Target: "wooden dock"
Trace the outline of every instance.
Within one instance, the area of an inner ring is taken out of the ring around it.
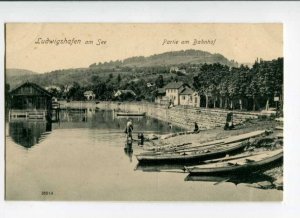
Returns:
[[[13,109],[9,111],[9,121],[20,120],[46,120],[47,112],[46,110],[21,110]]]

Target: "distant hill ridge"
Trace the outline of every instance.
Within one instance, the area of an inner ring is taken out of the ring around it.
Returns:
[[[95,78],[99,77],[101,79],[106,80],[110,74],[115,75],[115,79],[119,73],[120,74],[123,82],[138,78],[142,78],[152,83],[156,77],[161,73],[169,72],[171,67],[186,65],[195,65],[200,66],[205,63],[209,64],[218,63],[232,67],[237,67],[238,63],[232,60],[229,60],[220,54],[212,54],[208,52],[199,50],[182,50],[180,51],[174,51],[157,54],[146,57],[142,56],[126,58],[122,61],[120,60],[101,63],[91,65],[87,68],[65,69],[60,69],[45,73],[40,74],[29,70],[19,69],[6,69],[6,83],[9,83],[11,88],[13,88],[27,81],[36,83],[44,87],[51,85],[61,85],[72,84],[73,82],[77,82],[82,85],[90,85],[95,82]],[[157,70],[147,70],[144,68],[157,68]],[[164,74],[164,77],[171,77],[171,74]]]
[[[217,53],[213,54],[205,51],[200,50],[196,50],[190,49],[191,50],[172,51],[159,54],[152,55],[147,57],[141,56],[132,57],[125,59],[122,61],[120,60],[101,63],[94,63],[88,67],[95,68],[93,67],[105,68],[128,67],[140,67],[161,66],[166,66],[182,64],[202,64],[206,63],[209,64],[214,63],[218,63],[232,67],[239,65],[233,60],[229,60],[222,55]]]
[[[30,75],[37,74],[37,72],[35,72],[28,70],[24,69],[10,68],[11,69],[6,69],[6,76],[11,76],[9,77],[15,76],[19,76]]]

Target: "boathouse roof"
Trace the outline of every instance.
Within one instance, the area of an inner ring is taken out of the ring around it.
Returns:
[[[45,96],[52,97],[52,94],[45,89],[34,83],[28,82],[25,83],[14,89],[9,93],[12,95],[25,95],[23,96],[32,95],[41,95]],[[30,89],[26,89],[27,87],[32,88]]]

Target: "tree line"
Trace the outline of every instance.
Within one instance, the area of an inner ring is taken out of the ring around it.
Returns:
[[[278,58],[278,59],[270,61],[257,60],[251,68],[247,66],[242,65],[239,67],[235,67],[229,68],[228,66],[219,64],[205,64],[200,68],[200,72],[194,77],[193,84],[194,88],[203,96],[205,100],[202,100],[202,105],[205,101],[205,107],[211,107],[228,108],[246,110],[255,110],[263,108],[269,109],[270,105],[277,106],[282,103],[283,97],[283,58]],[[279,97],[279,103],[275,104],[274,97]]]
[[[73,100],[85,100],[84,91],[92,91],[96,96],[96,100],[143,100],[153,102],[159,89],[163,87],[168,83],[174,81],[181,81],[190,85],[193,89],[199,93],[201,97],[200,106],[210,108],[219,108],[249,110],[259,110],[263,108],[275,107],[276,106],[282,108],[283,96],[283,58],[270,61],[257,60],[252,67],[242,65],[238,67],[230,67],[219,63],[209,64],[181,64],[178,68],[186,70],[187,75],[177,75],[170,72],[170,68],[165,66],[142,67],[138,68],[130,68],[127,73],[110,72],[93,73],[89,76],[80,72],[81,77],[77,76],[75,82],[62,85],[58,85],[59,89],[54,88],[49,90],[54,96],[60,99]],[[114,95],[117,90],[132,90],[137,96],[126,96],[115,98]],[[274,102],[274,97],[279,97],[279,102]],[[8,94],[9,86],[7,83],[6,92]]]

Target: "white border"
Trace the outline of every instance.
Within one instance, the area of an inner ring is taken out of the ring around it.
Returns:
[[[3,23],[8,22],[129,22],[165,22],[195,23],[212,22],[227,23],[250,22],[254,23],[269,22],[284,22],[285,91],[285,159],[284,172],[285,186],[283,203],[221,203],[207,202],[191,203],[187,202],[181,203],[120,203],[98,202],[7,202],[3,200],[4,150],[4,128],[3,124],[4,116],[3,95],[4,83],[2,78],[0,83],[1,97],[1,105],[0,109],[1,119],[1,127],[0,170],[0,197],[1,201],[0,208],[0,217],[10,218],[15,217],[75,217],[165,217],[169,215],[176,217],[185,217],[195,215],[203,217],[241,217],[245,218],[262,217],[296,217],[300,212],[300,195],[298,186],[300,182],[299,170],[300,162],[300,146],[297,139],[299,132],[297,126],[300,121],[299,111],[300,107],[299,69],[300,57],[300,2],[295,2],[62,2],[0,2],[0,68],[2,73],[4,66],[4,34]]]

